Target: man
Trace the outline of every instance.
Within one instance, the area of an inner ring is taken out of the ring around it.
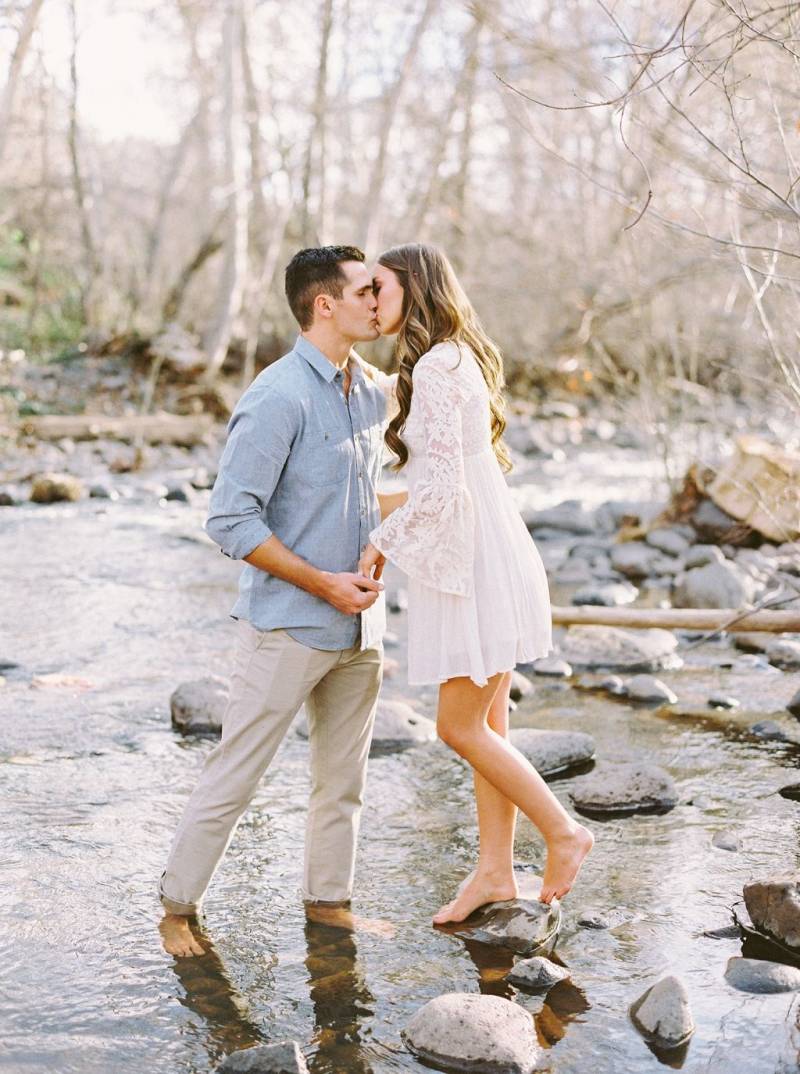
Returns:
[[[212,491],[206,529],[225,555],[246,561],[232,615],[238,622],[238,643],[220,743],[210,754],[176,832],[159,890],[166,913],[160,927],[165,949],[177,957],[204,953],[189,927],[236,826],[299,708],[305,703],[308,712],[312,784],[306,833],[303,890],[307,904],[329,907],[346,906],[351,896],[356,843],[374,713],[381,680],[385,605],[380,581],[354,573],[371,531],[381,518],[375,489],[380,472],[386,403],[383,395],[350,354],[353,343],[377,338],[376,302],[362,252],[354,247],[330,246],[299,251],[286,268],[286,296],[302,331],[292,351],[262,372],[242,396],[232,416],[218,476]]]

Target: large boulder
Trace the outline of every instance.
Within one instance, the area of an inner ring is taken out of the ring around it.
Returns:
[[[783,963],[732,956],[727,963],[725,978],[731,985],[741,991],[752,993],[779,993],[800,990],[800,969]]]
[[[461,1071],[479,1071],[488,1074],[530,1074],[537,1069],[542,1056],[531,1014],[520,1006],[496,996],[451,993],[435,997],[415,1013],[401,1035],[409,1050],[425,1062]]]
[[[572,667],[587,670],[598,668],[632,671],[654,671],[666,666],[673,666],[676,660],[675,653],[678,643],[675,635],[669,631],[658,628],[634,630],[598,625],[573,625],[567,631],[561,645],[562,654]]]
[[[745,905],[755,928],[775,938],[787,946],[800,950],[800,875],[774,877],[745,884],[743,892]]]
[[[36,503],[71,502],[77,501],[82,497],[84,490],[82,482],[73,475],[48,472],[38,475],[33,479],[30,496],[31,501]]]
[[[510,731],[510,742],[524,754],[541,775],[552,775],[586,763],[594,757],[596,749],[595,741],[590,734],[576,731],[561,731],[521,728]]]
[[[630,1015],[637,1028],[650,1042],[659,1047],[668,1049],[678,1047],[688,1041],[695,1029],[686,990],[682,982],[674,976],[666,976],[648,989],[633,1004],[630,1009]]]
[[[296,1041],[284,1041],[278,1043],[256,1046],[230,1053],[217,1068],[217,1074],[308,1074],[308,1067]]]
[[[665,812],[677,805],[678,795],[672,776],[654,764],[623,763],[619,764],[603,764],[592,773],[576,781],[570,796],[577,810],[588,815],[626,815],[641,812]]]
[[[171,717],[174,728],[184,734],[194,734],[211,735],[220,733],[229,695],[228,683],[222,678],[212,675],[182,683],[175,689],[170,698]]]
[[[673,598],[673,605],[688,608],[728,608],[735,609],[752,602],[756,593],[756,584],[751,576],[733,563],[727,561],[723,563],[712,563],[688,570],[677,585]]]

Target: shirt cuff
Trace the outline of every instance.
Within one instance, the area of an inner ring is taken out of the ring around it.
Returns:
[[[228,557],[237,560],[242,560],[273,535],[271,530],[259,519],[254,519],[241,522],[221,532],[214,532],[214,527],[206,526],[206,531],[219,546],[222,553]]]

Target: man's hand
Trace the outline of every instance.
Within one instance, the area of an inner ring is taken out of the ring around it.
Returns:
[[[384,587],[382,583],[359,574],[342,572],[327,575],[324,591],[320,595],[339,611],[348,614],[357,614],[369,608],[374,604]]]
[[[381,577],[386,560],[385,556],[371,544],[368,544],[361,556],[358,566],[358,573],[368,579],[373,579],[377,581]]]

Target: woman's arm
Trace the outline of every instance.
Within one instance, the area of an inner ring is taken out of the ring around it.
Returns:
[[[408,491],[393,493],[377,493],[377,497],[379,502],[381,523],[395,510],[403,506],[408,501]]]

